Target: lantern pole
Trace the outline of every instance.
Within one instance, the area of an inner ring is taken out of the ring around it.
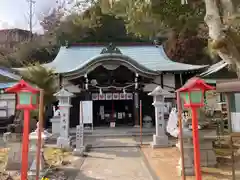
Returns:
[[[199,139],[198,126],[197,111],[197,107],[191,106],[192,114],[192,129],[193,137],[194,153],[194,160],[195,174],[196,180],[202,180],[201,170],[200,153]]]
[[[40,167],[41,159],[40,161],[42,142],[42,137],[41,137],[43,130],[43,121],[44,105],[44,90],[41,89],[40,91],[39,104],[39,113],[38,130],[38,139],[37,146],[36,163],[36,180],[39,180]]]
[[[180,146],[181,158],[182,174],[181,172],[182,176],[182,180],[186,180],[185,171],[184,153],[183,140],[182,122],[182,112],[181,103],[180,94],[181,93],[177,92],[177,104],[178,112],[179,132],[179,138]]]
[[[21,176],[21,180],[27,180],[28,164],[28,160],[29,144],[29,128],[30,114],[30,110],[28,109],[24,109],[24,119],[23,134],[22,151],[22,163]]]

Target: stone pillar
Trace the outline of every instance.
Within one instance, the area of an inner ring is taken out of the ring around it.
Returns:
[[[74,155],[83,155],[84,147],[84,139],[83,141],[84,133],[84,124],[82,123],[76,127],[76,148],[74,150]]]
[[[69,135],[69,130],[70,112],[71,105],[70,103],[71,97],[75,96],[74,95],[63,88],[60,91],[54,95],[59,99],[60,118],[60,135],[57,140],[57,146],[61,148],[70,148],[71,146],[71,139]]]
[[[57,146],[60,148],[70,148],[71,146],[71,140],[69,136],[69,123],[70,107],[72,106],[59,106],[60,108],[61,113],[60,118],[60,135],[57,140]]]
[[[135,121],[134,125],[135,127],[139,127],[140,123],[139,118],[139,94],[140,93],[136,92],[134,94],[134,119],[135,119],[134,123]]]

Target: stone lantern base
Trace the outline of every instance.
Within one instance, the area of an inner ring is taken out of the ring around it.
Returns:
[[[29,137],[31,145],[30,150],[34,156],[33,155],[33,160],[29,170],[28,173],[29,178],[31,179],[35,179],[36,173],[36,163],[37,165],[36,158],[37,145],[38,137],[38,130],[37,128],[34,132],[30,133]],[[44,132],[41,132],[41,138],[42,138],[41,142],[40,157],[40,169],[39,176],[41,177],[43,175],[45,166],[44,155],[43,156],[44,150],[43,148],[46,140],[51,137],[51,134],[46,131],[42,131]],[[38,128],[38,123],[37,126]]]
[[[52,124],[52,134],[55,135],[60,135],[60,120],[61,122],[60,117],[61,116],[57,117],[59,116],[55,117],[54,117],[50,119],[50,120]]]
[[[57,140],[57,147],[62,148],[67,148],[67,149],[71,148],[71,139],[69,136],[68,138],[62,137],[58,137]]]
[[[83,146],[81,147],[76,148],[73,150],[73,154],[76,156],[80,156],[84,155],[85,147]]]
[[[43,171],[45,167],[45,163],[44,158],[43,151],[42,149],[40,156],[40,170],[39,175],[41,178],[44,174],[44,171]],[[36,164],[36,159],[35,157],[32,163],[29,171],[28,172],[28,176],[33,177],[37,176],[36,175],[36,170],[37,170],[36,166],[37,162]]]
[[[153,135],[153,142],[151,144],[152,148],[158,148],[165,147],[169,147],[170,145],[169,146],[168,136],[164,134],[164,135],[159,136],[155,135]]]
[[[214,167],[217,163],[216,159],[216,155],[213,149],[213,145],[212,143],[213,139],[207,137],[215,137],[215,131],[207,131],[201,130],[203,131],[199,131],[199,139],[200,151],[200,155],[201,167]],[[190,131],[183,130],[183,134],[185,137],[183,140],[184,159],[185,169],[185,175],[191,176],[195,174],[194,171],[194,150],[192,136],[192,132]],[[181,157],[179,160],[179,164],[177,167],[179,175],[181,175],[183,170],[182,166],[181,165]],[[176,147],[180,149],[180,143],[178,142],[176,146]]]

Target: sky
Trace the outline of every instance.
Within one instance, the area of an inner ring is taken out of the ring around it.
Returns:
[[[0,29],[10,28],[14,28],[29,29],[28,25],[29,27],[27,18],[29,13],[29,3],[25,0],[0,0]],[[34,32],[42,33],[42,29],[39,23],[39,19],[44,16],[43,15],[48,13],[50,9],[55,7],[56,5],[56,0],[35,0],[36,4],[35,2],[33,9],[35,16],[34,15],[33,26]]]

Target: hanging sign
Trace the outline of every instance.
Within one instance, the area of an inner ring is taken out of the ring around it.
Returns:
[[[125,93],[120,93],[119,98],[120,100],[124,100],[127,99],[127,94]]]
[[[113,96],[112,97],[112,93],[106,93],[106,100],[112,100]]]
[[[133,100],[133,94],[131,93],[108,93],[104,94],[103,92],[103,94],[97,93],[92,93],[92,99],[93,101],[98,100]]]
[[[105,94],[99,94],[99,100],[105,100],[106,98],[105,99]]]
[[[113,100],[119,100],[119,93],[113,93]]]
[[[127,93],[127,100],[132,100],[133,98],[133,94],[131,93]]]
[[[93,93],[92,96],[92,100],[98,100],[99,98],[98,93]]]

